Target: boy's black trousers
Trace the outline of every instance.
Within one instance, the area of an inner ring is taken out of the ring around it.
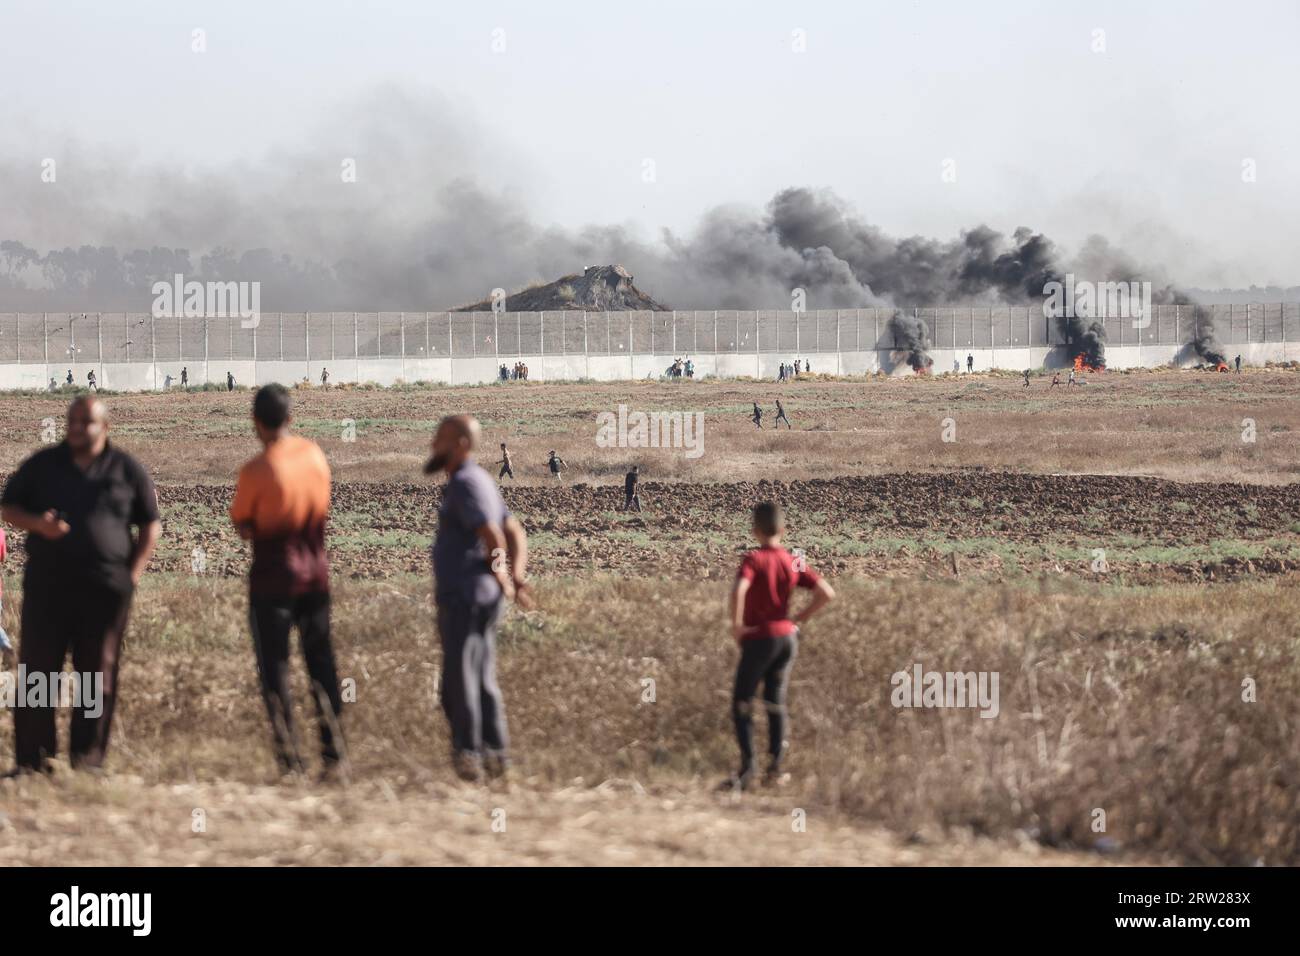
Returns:
[[[779,760],[784,750],[787,727],[786,694],[791,667],[797,652],[797,630],[790,636],[746,639],[740,642],[741,656],[736,675],[733,698],[733,717],[743,765],[749,768],[753,759],[753,699],[761,682],[763,686],[763,699],[768,718],[769,753],[773,760]]]

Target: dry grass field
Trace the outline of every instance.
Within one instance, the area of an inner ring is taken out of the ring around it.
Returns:
[[[1183,372],[1102,373],[1074,390],[1002,375],[847,381],[509,384],[469,388],[301,389],[295,395],[298,429],[321,442],[336,474],[330,541],[335,579],[334,630],[341,675],[357,688],[344,716],[354,774],[348,786],[276,780],[245,621],[245,549],[224,519],[238,465],[254,452],[247,391],[108,397],[115,440],[146,462],[158,481],[165,537],[135,601],[109,773],[0,780],[0,862],[123,864],[913,864],[1300,863],[1300,497],[1296,490],[1300,373],[1256,369],[1240,376]],[[476,413],[486,427],[485,465],[508,440],[519,478],[506,497],[531,534],[540,607],[505,619],[499,664],[518,762],[508,787],[456,784],[448,765],[427,559],[439,487],[418,474],[434,422],[456,410]],[[805,630],[793,674],[791,783],[741,796],[713,792],[735,760],[728,705],[734,657],[722,604],[747,537],[747,507],[762,496],[783,500],[791,515],[787,542],[832,578],[840,598]],[[968,709],[902,709],[891,705],[891,675],[919,663],[927,670],[998,672],[1001,702],[995,719]],[[623,402],[633,410],[703,412],[704,450],[599,448],[595,417]],[[36,448],[67,396],[0,396],[1,472]],[[620,513],[622,473],[635,462],[645,475],[644,514]],[[21,547],[5,568],[4,627],[17,634]],[[12,763],[12,722],[0,719],[0,766]],[[782,398],[795,428],[771,431],[774,398]],[[572,469],[557,483],[543,466],[554,448]],[[752,400],[767,411],[761,432],[747,419]],[[310,713],[299,673],[300,720]]]

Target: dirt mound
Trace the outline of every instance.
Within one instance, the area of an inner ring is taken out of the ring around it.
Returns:
[[[634,286],[632,275],[621,265],[587,266],[583,273],[565,276],[552,282],[528,288],[505,297],[504,310],[512,312],[563,311],[670,311],[669,307],[657,302]],[[492,310],[493,302],[489,299],[451,310],[460,312]]]

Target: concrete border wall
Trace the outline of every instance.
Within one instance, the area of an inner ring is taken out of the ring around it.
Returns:
[[[167,388],[167,375],[172,375],[171,387],[178,388],[180,367],[188,367],[191,385],[224,384],[229,370],[239,386],[258,386],[274,382],[290,385],[305,380],[318,385],[322,368],[329,368],[331,383],[371,383],[387,387],[399,383],[425,382],[452,385],[489,384],[497,379],[499,366],[521,360],[529,367],[529,379],[536,381],[627,381],[659,378],[675,358],[669,354],[593,355],[572,354],[495,357],[433,358],[372,358],[319,361],[126,362],[58,364],[0,363],[0,390],[47,389],[51,379],[62,386],[70,368],[77,385],[85,385],[90,370],[94,369],[99,387],[116,391],[161,391]],[[1049,347],[932,350],[935,373],[953,370],[955,360],[964,372],[966,356],[972,355],[977,372],[994,368],[1013,370],[1067,367],[1065,349]],[[807,353],[812,372],[836,375],[909,374],[901,353],[884,350]],[[779,365],[794,357],[763,352],[692,355],[697,377],[776,379]],[[1105,352],[1109,369],[1196,364],[1185,347],[1161,346],[1111,346]],[[1240,352],[1244,366],[1269,362],[1300,361],[1300,342],[1225,345],[1230,360]]]

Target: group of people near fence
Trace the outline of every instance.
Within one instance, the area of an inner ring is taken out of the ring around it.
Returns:
[[[784,382],[799,377],[801,373],[801,364],[800,360],[796,358],[792,363],[780,363],[778,371],[778,382]],[[810,362],[805,358],[802,362],[802,374],[811,374]]]
[[[504,364],[500,365],[498,374],[501,381],[520,380],[528,380],[528,367],[525,362],[519,361],[514,364],[513,368],[509,368]]]
[[[667,377],[671,379],[679,379],[683,377],[689,378],[693,378],[695,369],[693,361],[688,358],[675,358],[673,362],[666,371]]]
[[[100,398],[83,394],[70,403],[64,441],[30,455],[11,475],[0,497],[0,518],[26,533],[26,556],[18,652],[20,673],[58,674],[70,654],[75,672],[102,681],[97,709],[73,711],[68,752],[75,769],[98,770],[107,758],[125,636],[133,599],[162,533],[157,491],[146,468],[110,440],[109,411]],[[306,766],[296,738],[290,676],[290,636],[297,629],[312,692],[323,781],[346,781],[349,769],[343,703],[331,632],[330,561],[326,538],[331,486],[330,466],[317,443],[292,432],[291,393],[281,385],[267,385],[254,394],[251,426],[262,449],[240,469],[228,518],[253,550],[248,574],[249,628],[276,764],[284,774],[301,774]],[[495,482],[474,460],[482,439],[480,425],[471,415],[444,417],[434,434],[424,473],[446,475],[431,554],[442,660],[440,698],[449,729],[452,768],[463,781],[502,777],[508,768],[509,744],[503,696],[496,674],[496,637],[507,601],[534,608],[525,529],[505,504]],[[759,546],[744,555],[726,603],[731,634],[740,650],[732,697],[732,717],[742,761],[724,785],[746,790],[756,781],[752,699],[761,688],[769,729],[766,781],[780,783],[787,740],[786,694],[800,627],[835,596],[828,584],[780,545],[785,519],[778,504],[762,502],[753,509],[752,532]],[[56,699],[43,698],[15,708],[15,772],[48,772],[57,750]],[[625,510],[640,510],[638,465],[625,476]],[[798,614],[791,614],[790,601],[796,589],[810,589],[813,598]],[[502,442],[502,475],[512,472],[509,452]],[[550,469],[557,475],[564,462],[551,452]]]

